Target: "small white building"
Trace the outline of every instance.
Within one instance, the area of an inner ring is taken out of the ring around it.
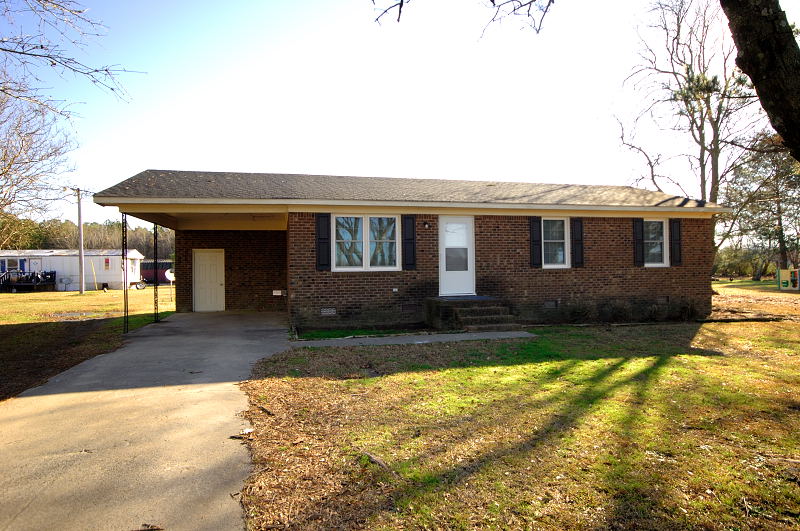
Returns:
[[[0,250],[0,275],[8,271],[29,272],[45,272],[56,271],[56,291],[79,291],[79,250],[63,249],[39,249],[37,250]],[[92,249],[84,251],[84,268],[85,286],[87,290],[102,289],[106,284],[109,289],[122,289],[124,282],[124,271],[122,267],[122,251],[118,249]],[[127,254],[127,265],[129,286],[138,282],[141,278],[140,265],[144,256],[136,249],[128,249]]]

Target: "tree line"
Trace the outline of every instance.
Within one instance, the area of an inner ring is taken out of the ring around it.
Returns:
[[[78,249],[78,226],[71,221],[54,219],[38,222],[24,218],[11,219],[7,216],[0,218],[0,248],[9,249]],[[122,244],[122,222],[109,220],[103,223],[84,223],[84,249],[120,249]],[[154,235],[153,230],[142,227],[129,228],[127,232],[127,249],[136,249],[148,259],[154,258],[153,251]],[[173,230],[163,227],[158,228],[158,259],[174,259],[175,245],[175,234]]]

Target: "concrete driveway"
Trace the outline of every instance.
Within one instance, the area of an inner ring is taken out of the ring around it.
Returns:
[[[0,530],[93,529],[135,530],[153,526],[168,529],[242,529],[242,514],[237,494],[251,467],[246,446],[228,438],[248,425],[236,414],[247,407],[246,398],[235,383],[248,378],[253,361],[288,348],[284,315],[249,313],[196,314],[175,314],[163,322],[132,332],[121,349],[89,360],[61,374],[46,383],[0,405]]]

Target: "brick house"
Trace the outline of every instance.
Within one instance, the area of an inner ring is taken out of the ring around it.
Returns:
[[[531,321],[668,317],[674,314],[709,314],[711,303],[710,275],[713,258],[712,216],[726,210],[715,204],[630,187],[271,174],[147,170],[93,196],[95,202],[176,230],[177,311],[268,310],[287,311],[292,325],[302,328],[365,325],[402,325],[419,323],[430,317],[431,301],[490,300],[505,306],[515,317]]]

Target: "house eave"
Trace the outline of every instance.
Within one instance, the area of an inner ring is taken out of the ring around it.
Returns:
[[[425,201],[368,201],[293,199],[237,199],[215,198],[175,198],[94,196],[94,202],[104,206],[115,206],[124,211],[126,205],[178,205],[219,206],[230,205],[262,207],[285,207],[283,211],[303,211],[302,206],[312,207],[315,212],[321,207],[329,206],[336,207],[374,207],[425,209],[453,209],[543,211],[596,211],[600,212],[699,213],[709,215],[731,212],[729,208],[718,206],[710,206],[696,207],[692,206],[614,205],[512,203]]]

